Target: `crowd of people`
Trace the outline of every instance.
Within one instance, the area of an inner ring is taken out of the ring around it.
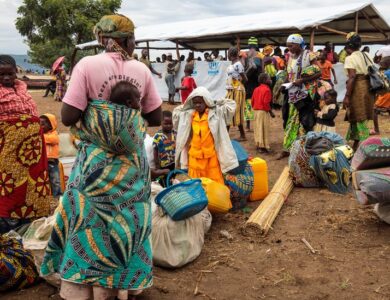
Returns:
[[[66,126],[71,126],[72,133],[78,141],[78,155],[65,191],[59,188],[58,153],[58,137],[56,121],[52,114],[38,115],[37,108],[24,83],[16,79],[16,65],[12,57],[0,55],[0,173],[0,231],[5,232],[28,223],[33,219],[50,214],[48,196],[64,194],[55,214],[56,220],[41,268],[43,277],[57,271],[61,276],[61,297],[65,299],[87,299],[92,296],[101,299],[134,297],[153,284],[151,241],[151,205],[150,200],[151,180],[158,179],[164,186],[168,172],[174,169],[185,169],[192,178],[206,177],[231,188],[234,208],[240,207],[253,187],[253,174],[250,167],[238,168],[240,164],[229,135],[229,128],[238,126],[241,141],[246,140],[246,133],[253,123],[255,148],[261,153],[270,153],[270,119],[274,116],[273,109],[282,108],[284,134],[282,158],[288,156],[291,146],[296,139],[312,130],[335,132],[335,118],[339,111],[336,92],[333,88],[337,81],[332,65],[340,59],[329,42],[319,54],[308,50],[301,34],[291,34],[286,41],[287,49],[283,54],[280,48],[267,45],[260,51],[257,38],[251,37],[248,41],[248,49],[243,51],[231,46],[227,59],[232,63],[227,70],[226,98],[215,100],[206,88],[197,86],[192,74],[195,58],[191,54],[185,61],[185,74],[178,88],[173,84],[181,60],[174,61],[170,52],[160,60],[168,67],[165,77],[169,92],[168,102],[172,103],[176,92],[181,91],[182,103],[171,112],[162,110],[162,100],[157,91],[152,75],[163,76],[153,68],[146,51],[142,51],[139,63],[133,56],[135,45],[135,28],[132,20],[120,15],[109,15],[102,18],[94,30],[99,42],[105,49],[104,53],[83,58],[75,67],[67,90],[61,86],[65,75],[62,68],[56,69],[58,101],[62,101],[61,121]],[[375,97],[370,90],[366,59],[361,50],[361,39],[357,33],[347,35],[344,66],[348,74],[347,89],[343,102],[350,127],[346,138],[354,141],[354,148],[369,135],[367,121],[374,119],[374,107],[389,108],[389,95],[380,95],[380,105],[374,103]],[[389,77],[389,50],[377,54],[385,76]],[[146,127],[163,125],[153,138],[146,136]],[[206,61],[222,59],[217,50],[203,56]]]

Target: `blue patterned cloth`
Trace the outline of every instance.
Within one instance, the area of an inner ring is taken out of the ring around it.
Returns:
[[[233,207],[233,209],[237,209],[245,207],[248,199],[253,190],[254,184],[254,176],[252,168],[247,162],[242,172],[235,174],[224,174],[224,178],[225,184],[230,190],[230,195]]]
[[[325,186],[332,192],[340,194],[345,194],[351,191],[351,174],[352,174],[350,161],[353,156],[353,152],[352,148],[347,145],[342,146],[338,146],[333,149],[323,153],[319,155],[312,155],[310,158],[310,166],[314,171],[316,175]]]
[[[62,279],[75,283],[130,290],[147,288],[152,285],[151,223],[150,190],[150,175],[143,144],[145,128],[140,111],[94,99],[88,106],[83,116],[81,128],[73,131],[81,141],[76,161],[71,173],[63,199],[59,205],[55,223],[41,269],[43,276],[58,271]]]

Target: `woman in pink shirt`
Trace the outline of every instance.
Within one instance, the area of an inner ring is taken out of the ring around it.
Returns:
[[[80,141],[76,162],[73,168],[56,217],[56,221],[41,268],[43,276],[59,271],[62,279],[61,297],[65,299],[106,299],[111,298],[128,299],[128,294],[132,297],[152,285],[151,223],[150,174],[144,147],[145,128],[144,119],[151,126],[159,126],[161,122],[161,102],[149,69],[142,63],[131,58],[135,47],[134,26],[131,20],[121,15],[112,15],[103,17],[95,27],[95,33],[99,42],[105,47],[105,53],[83,58],[76,66],[73,72],[69,88],[63,100],[62,121],[66,126],[72,126],[72,131]],[[114,103],[108,101],[112,88],[120,81],[128,81],[139,90],[141,110]]]

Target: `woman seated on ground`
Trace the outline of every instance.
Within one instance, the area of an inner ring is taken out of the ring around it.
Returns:
[[[29,223],[32,219],[47,216],[50,208],[50,184],[47,169],[47,163],[46,150],[43,143],[43,133],[41,129],[36,105],[28,91],[25,83],[16,79],[16,61],[9,55],[0,55],[0,234],[16,229],[24,224]]]

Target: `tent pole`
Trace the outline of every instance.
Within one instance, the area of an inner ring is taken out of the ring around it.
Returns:
[[[148,59],[150,59],[150,50],[149,41],[146,42],[147,50]]]
[[[237,34],[236,38],[236,42],[238,51],[242,50],[240,48],[240,38]]]
[[[326,31],[333,33],[334,33],[345,36],[349,33],[345,32],[330,28],[326,26],[322,25],[318,25],[318,29],[319,28]],[[359,35],[364,38],[368,38],[377,39],[377,37],[368,35]]]
[[[225,57],[227,61],[228,59],[228,51],[229,50],[225,49]]]
[[[354,31],[358,34],[359,16],[359,12],[356,12],[355,15],[354,27]]]
[[[178,61],[180,61],[180,57],[179,46],[178,42],[176,40],[176,53]]]
[[[365,18],[370,24],[372,26],[377,30],[383,34],[386,38],[388,38],[387,33],[379,27],[375,21],[371,19],[369,15],[366,12],[362,11],[363,15]]]
[[[310,37],[310,50],[313,51],[314,49],[314,44],[315,32],[315,28],[313,27],[311,28]]]

